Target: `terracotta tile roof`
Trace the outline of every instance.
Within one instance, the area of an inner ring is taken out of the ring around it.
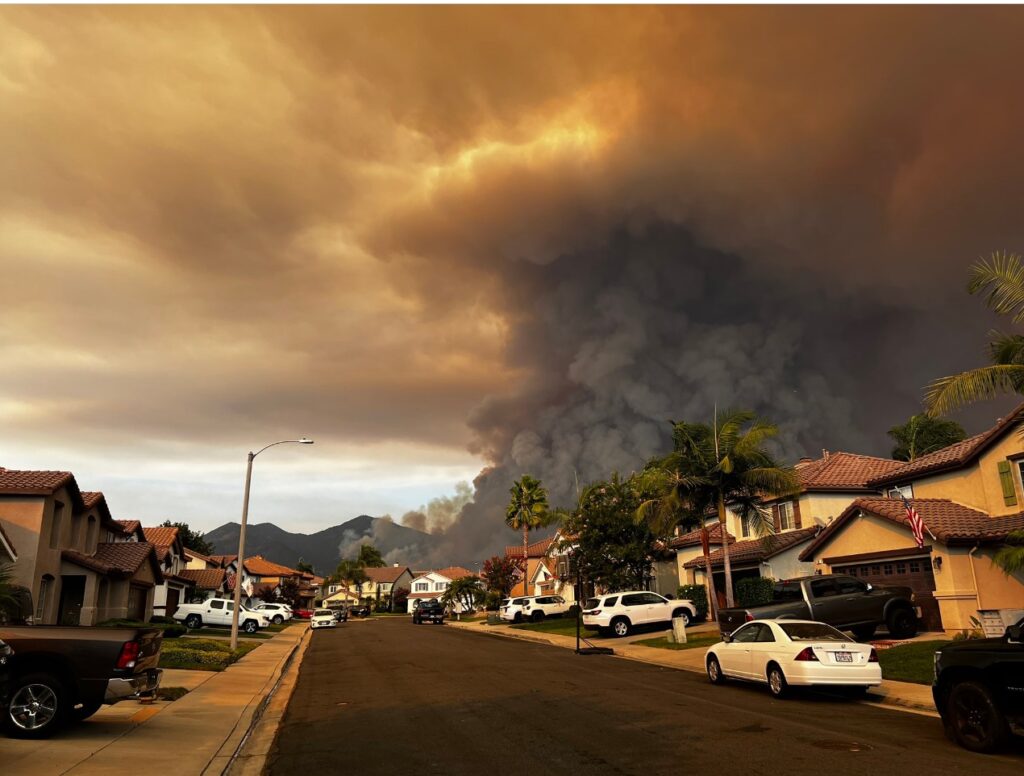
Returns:
[[[144,527],[143,530],[146,541],[158,547],[168,547],[173,545],[178,536],[179,530],[177,527],[172,527],[158,526],[156,527]]]
[[[189,557],[207,562],[213,563],[217,562],[210,557],[202,554],[187,547],[184,547],[183,552]]]
[[[796,465],[796,472],[801,484],[801,490],[869,490],[869,482],[873,479],[885,475],[903,466],[903,462],[894,460],[838,451],[816,460],[802,462]]]
[[[408,569],[407,567],[399,567],[397,568],[393,567],[367,568],[364,570],[369,580],[378,583],[393,583],[399,579]]]
[[[238,554],[231,554],[229,555],[213,555],[209,556],[209,560],[217,564],[222,567],[225,567],[236,560]]]
[[[103,573],[121,576],[130,576],[136,573],[143,563],[148,559],[152,559],[155,578],[158,585],[164,578],[156,560],[155,549],[151,544],[144,542],[99,543],[95,553],[91,556],[72,550],[62,550],[62,558],[77,564]]]
[[[0,524],[0,542],[7,548],[11,555],[13,560],[17,560],[17,554],[16,549],[9,537],[4,530],[2,524]]]
[[[90,508],[98,504],[101,500],[105,500],[105,496],[102,492],[94,491],[82,491],[81,496],[85,507]]]
[[[141,527],[140,521],[134,520],[123,520],[119,519],[114,521],[121,526],[126,533],[133,534],[137,532]]]
[[[870,481],[870,485],[877,488],[889,484],[895,484],[928,474],[962,467],[970,463],[994,442],[1013,429],[1021,420],[1024,413],[1024,405],[1020,405],[1005,417],[1001,419],[989,430],[929,454],[921,456],[909,462],[902,462],[899,467],[891,471],[878,475]]]
[[[245,569],[251,574],[256,576],[281,577],[300,576],[301,573],[295,570],[267,560],[261,556],[253,556],[245,559]]]
[[[820,528],[816,526],[808,528],[782,532],[769,537],[740,541],[729,546],[730,563],[734,569],[739,564],[747,564],[764,561],[782,552],[811,539],[819,532]],[[723,551],[719,549],[709,554],[712,567],[723,566]],[[703,555],[684,563],[684,568],[704,568],[705,562]]]
[[[701,545],[701,529],[699,528],[685,534],[675,537],[668,542],[668,548],[675,549]],[[721,524],[717,522],[707,529],[710,536],[711,543],[720,545],[722,533]],[[727,534],[730,545],[736,541],[734,536]]]
[[[439,591],[437,592],[418,592],[410,593],[406,598],[413,599],[420,599],[439,598],[443,593],[443,591]]]
[[[528,558],[542,557],[546,554],[554,539],[552,536],[532,543],[528,545]],[[523,549],[522,545],[515,546],[511,545],[506,547],[505,552],[505,557],[522,557],[523,553]]]
[[[74,482],[74,478],[71,472],[63,471],[33,470],[15,470],[0,468],[0,493],[8,494],[49,495],[65,485]]]
[[[178,576],[191,581],[195,584],[196,588],[203,590],[215,590],[220,588],[224,581],[225,577],[225,570],[218,568],[211,569],[187,569],[179,572]]]
[[[453,580],[465,577],[476,577],[475,573],[462,567],[455,566],[433,571],[433,573],[451,580]]]
[[[1024,530],[1024,513],[995,517],[947,499],[930,499],[914,498],[911,502],[924,522],[926,539],[933,535],[936,540],[948,545],[1003,542],[1010,531]],[[903,504],[900,499],[878,498],[861,498],[856,500],[819,535],[816,540],[801,553],[800,560],[809,560],[862,511],[906,527],[908,536],[912,536]]]

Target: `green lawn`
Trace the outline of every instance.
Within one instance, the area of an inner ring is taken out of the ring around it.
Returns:
[[[238,648],[232,652],[229,640],[215,639],[185,638],[162,643],[159,668],[216,671],[221,671],[261,644],[240,642]]]
[[[673,642],[669,642],[667,636],[663,636],[637,641],[633,643],[649,647],[674,650],[681,650],[697,648],[706,648],[721,641],[721,636],[717,634],[712,635],[698,635],[688,636],[688,641],[684,644],[678,644]]]
[[[926,684],[931,684],[934,676],[934,652],[952,642],[945,640],[933,640],[913,643],[877,651],[884,679]]]
[[[230,633],[230,626],[217,627],[205,626],[197,629],[188,631],[187,637],[197,636],[215,638],[222,638],[229,637]],[[239,639],[268,639],[274,636],[275,632],[267,632],[271,629],[267,628],[250,635],[239,629]]]
[[[576,620],[572,618],[552,618],[545,619],[538,623],[530,623],[511,626],[519,630],[542,632],[575,637],[576,633]],[[582,637],[593,638],[597,635],[595,631],[589,631],[581,626],[580,631]]]

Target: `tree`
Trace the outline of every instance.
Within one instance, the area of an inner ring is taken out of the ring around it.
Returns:
[[[407,603],[410,590],[403,588],[398,588],[395,592],[392,598],[392,611],[405,611],[407,608]]]
[[[1019,530],[1009,533],[1006,542],[996,553],[993,559],[994,563],[1003,570],[1006,575],[1024,572],[1024,531]]]
[[[484,561],[481,572],[481,576],[488,589],[496,592],[502,597],[507,597],[515,585],[520,568],[520,564],[515,559],[496,555]]]
[[[771,514],[762,504],[765,495],[787,495],[799,487],[794,469],[779,464],[763,445],[778,434],[777,426],[759,419],[749,410],[731,410],[720,414],[716,409],[712,425],[682,422],[673,424],[673,452],[644,471],[646,484],[659,493],[638,506],[637,515],[659,532],[682,515],[701,525],[707,515],[716,514],[720,522],[727,605],[732,608],[734,600],[727,528],[727,506],[752,524],[757,535],[770,536],[775,532]]]
[[[345,559],[340,562],[333,576],[333,580],[340,583],[344,583],[347,587],[356,586],[361,594],[361,586],[369,579],[362,565],[357,561],[349,559]]]
[[[315,574],[314,567],[309,563],[304,561],[304,560],[301,556],[296,566],[296,570],[302,572],[310,574]]]
[[[892,452],[892,458],[904,461],[911,461],[921,456],[949,446],[966,438],[966,432],[959,423],[946,419],[934,417],[926,414],[914,414],[905,424],[894,426],[886,433],[897,442]]]
[[[528,592],[528,559],[529,531],[548,525],[550,520],[547,494],[540,481],[525,473],[510,489],[511,498],[506,513],[506,524],[514,530],[523,530],[523,545],[522,570],[524,589],[524,594]]]
[[[20,594],[24,590],[14,583],[14,570],[11,564],[0,563],[0,625],[19,622],[21,620],[22,598]]]
[[[276,603],[281,599],[274,587],[268,585],[264,585],[257,590],[254,597],[265,603]]]
[[[281,581],[278,587],[278,599],[282,602],[286,603],[294,609],[300,608],[302,603],[300,595],[300,588],[298,580],[292,577],[288,577]]]
[[[373,544],[361,544],[358,561],[363,567],[380,568],[387,565],[378,549]]]
[[[214,547],[203,538],[203,534],[198,531],[191,530],[188,523],[182,522],[173,522],[169,520],[165,520],[161,525],[164,527],[175,527],[179,529],[179,535],[185,548],[192,550],[203,555],[211,555],[214,551]]]
[[[460,604],[462,611],[472,612],[483,600],[485,593],[477,577],[467,576],[453,580],[440,598],[441,603],[457,612]]]

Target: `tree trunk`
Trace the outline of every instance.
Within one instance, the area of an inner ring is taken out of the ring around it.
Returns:
[[[725,586],[726,602],[727,608],[732,608],[734,603],[732,577],[729,550],[728,535],[726,521],[726,510],[724,502],[723,494],[719,492],[717,502],[718,516],[722,538],[723,560],[725,580]]]
[[[523,529],[524,552],[523,559],[523,572],[524,596],[528,595],[528,581],[527,577],[528,571],[528,536],[529,528],[528,524],[524,520]]]
[[[718,609],[714,582],[709,553],[703,556],[705,560],[706,586],[708,598],[708,609],[709,619],[713,621],[717,620],[717,609]]]

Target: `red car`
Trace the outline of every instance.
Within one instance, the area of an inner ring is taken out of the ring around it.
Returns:
[[[309,620],[312,616],[312,610],[306,609],[295,609],[293,612],[294,618],[299,619],[304,619]]]

